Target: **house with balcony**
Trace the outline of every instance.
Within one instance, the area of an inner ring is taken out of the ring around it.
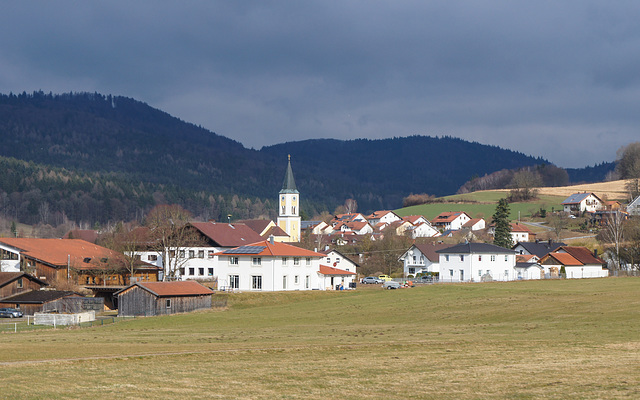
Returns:
[[[562,202],[564,212],[574,215],[580,215],[585,212],[595,212],[604,208],[604,202],[597,196],[593,193],[583,193],[574,193]]]
[[[398,258],[403,264],[403,277],[414,277],[418,274],[435,273],[439,273],[439,255],[437,251],[453,246],[451,244],[437,243],[434,242],[430,243],[414,244]]]

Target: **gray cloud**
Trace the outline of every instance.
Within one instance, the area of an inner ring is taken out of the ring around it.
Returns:
[[[583,1],[552,2],[474,1],[397,2],[359,1],[245,1],[241,2],[195,1],[185,3],[140,1],[132,2],[18,2],[3,6],[0,15],[0,91],[89,91],[130,96],[253,147],[309,138],[379,138],[417,134],[449,135],[505,147],[548,159],[562,166],[584,166],[614,159],[617,148],[638,139],[640,80],[640,3]]]

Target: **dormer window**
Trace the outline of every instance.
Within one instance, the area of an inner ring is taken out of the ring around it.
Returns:
[[[91,259],[90,257],[85,257],[83,260],[84,263],[90,263]]]

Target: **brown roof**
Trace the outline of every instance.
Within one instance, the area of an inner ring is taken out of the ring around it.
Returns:
[[[193,222],[189,223],[220,247],[236,247],[253,243],[263,240],[261,236],[247,225],[238,223],[231,224],[227,223],[201,222]]]
[[[464,212],[442,212],[431,221],[433,223],[439,223],[439,224],[451,222],[463,214],[467,214]]]
[[[320,265],[319,270],[320,273],[324,275],[357,275],[353,272],[351,272],[344,270],[343,270],[336,268],[323,265]]]
[[[426,218],[421,215],[411,215],[407,216],[401,217],[403,218],[401,219],[415,225],[417,220],[418,220],[421,218],[425,219],[426,221]]]
[[[55,267],[66,267],[68,263],[73,268],[82,270],[101,269],[119,264],[124,265],[124,257],[122,254],[101,246],[79,239],[45,239],[23,238],[0,238],[0,242],[19,250],[22,255]],[[138,268],[157,269],[159,268],[150,264],[142,263]]]
[[[248,226],[257,233],[261,235],[262,235],[265,230],[272,222],[271,220],[254,219],[252,220],[240,220],[235,223],[240,223],[244,224]]]
[[[436,251],[445,249],[453,246],[452,244],[438,243],[426,243],[422,244],[415,244],[414,246],[419,249],[421,253],[425,255],[431,262],[439,262],[439,255]]]
[[[212,290],[195,281],[176,281],[174,282],[139,282],[115,293],[117,294],[125,291],[134,286],[138,286],[146,290],[159,297],[187,296],[206,295],[210,295],[214,293]]]
[[[41,304],[62,298],[71,296],[78,297],[83,297],[75,292],[71,291],[49,290],[34,290],[21,293],[1,299],[3,303],[30,304]]]
[[[98,232],[94,230],[85,230],[75,229],[77,230],[72,230],[66,233],[63,237],[63,239],[67,239],[71,238],[76,239],[81,239],[91,243],[96,243],[98,235]]]
[[[472,219],[471,219],[464,224],[463,227],[472,227],[481,221],[483,220],[480,218],[474,218]]]
[[[512,232],[519,232],[532,233],[532,231],[522,224],[515,222],[516,223],[511,223],[511,228]]]
[[[19,278],[24,277],[35,282],[44,286],[47,286],[48,284],[33,276],[22,272],[0,272],[0,287],[1,287]]]
[[[272,226],[263,236],[263,238],[268,238],[272,235],[275,237],[289,237],[289,236],[283,229],[278,226]]]
[[[595,257],[591,251],[587,248],[582,246],[562,246],[555,250],[557,252],[563,250],[567,253],[571,255],[582,263],[585,264],[605,264],[605,261],[604,261],[598,257]]]

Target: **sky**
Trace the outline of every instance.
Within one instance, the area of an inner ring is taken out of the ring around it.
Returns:
[[[640,138],[640,1],[456,1],[296,0],[284,1],[73,1],[4,1],[0,6],[0,94],[42,91],[47,93],[92,92],[130,97],[256,149],[266,145],[316,138],[375,139],[415,135],[450,136],[506,148],[545,159],[562,167],[582,167],[616,159],[616,150]]]

